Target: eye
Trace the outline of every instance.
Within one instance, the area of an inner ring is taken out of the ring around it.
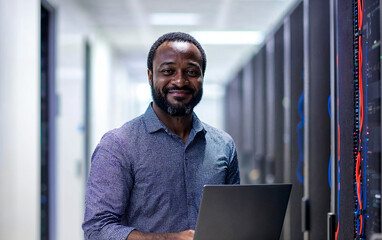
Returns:
[[[174,71],[171,69],[162,69],[161,72],[162,74],[167,75],[171,75]]]
[[[195,70],[189,70],[188,69],[187,74],[192,77],[196,77],[200,76],[200,72]]]

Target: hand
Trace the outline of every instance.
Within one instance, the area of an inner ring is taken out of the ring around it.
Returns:
[[[177,234],[180,235],[176,238],[174,239],[185,240],[193,240],[194,235],[195,231],[193,230],[185,230],[187,231],[183,231],[175,234]]]
[[[193,240],[195,230],[186,230],[181,232],[173,233],[148,233],[142,232],[135,230],[133,230],[129,235],[127,239],[128,240]]]

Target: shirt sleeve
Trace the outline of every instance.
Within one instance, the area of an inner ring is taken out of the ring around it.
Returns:
[[[237,153],[236,148],[234,143],[232,141],[232,152],[228,168],[228,172],[226,178],[226,184],[240,184],[240,176],[238,164]]]
[[[129,201],[133,180],[133,176],[130,163],[124,157],[122,146],[115,135],[111,132],[105,134],[96,148],[93,154],[91,162],[91,168],[86,189],[85,202],[85,215],[83,225],[82,225],[86,239],[96,240],[100,239],[121,240],[125,240],[130,233],[135,228],[130,226],[126,226],[122,224],[122,217],[125,213],[126,208]]]

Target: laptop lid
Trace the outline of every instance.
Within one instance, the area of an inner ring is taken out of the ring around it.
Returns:
[[[194,240],[251,240],[255,239],[270,240],[279,240],[292,185],[290,184],[265,184],[263,185],[208,185],[204,186],[195,233]]]

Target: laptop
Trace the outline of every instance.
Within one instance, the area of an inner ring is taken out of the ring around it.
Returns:
[[[256,239],[267,240],[279,240],[285,215],[292,186],[291,184],[261,184],[259,185],[208,185],[204,186],[200,208],[196,226],[194,240],[252,240]]]

